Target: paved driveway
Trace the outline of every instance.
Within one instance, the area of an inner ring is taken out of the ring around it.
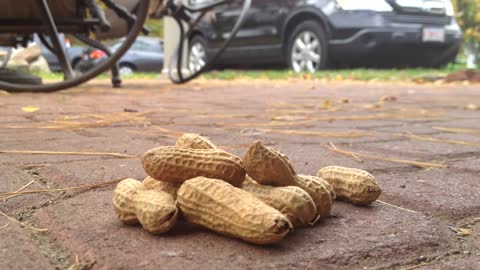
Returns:
[[[49,189],[90,185],[124,177],[142,179],[145,175],[137,157],[152,147],[174,144],[176,136],[184,132],[201,133],[229,151],[241,156],[250,142],[260,140],[287,153],[299,173],[314,174],[319,168],[329,165],[351,166],[368,170],[375,175],[384,192],[378,201],[370,207],[357,207],[339,201],[335,204],[331,217],[313,227],[295,230],[276,246],[258,247],[213,233],[182,222],[168,235],[152,236],[137,227],[123,226],[115,216],[111,202],[113,185],[87,190],[24,195],[0,201],[0,211],[30,225],[49,230],[41,233],[21,226],[0,215],[0,269],[65,269],[77,261],[77,269],[109,269],[414,269],[480,269],[480,221],[480,179],[480,110],[480,87],[459,85],[446,86],[395,84],[328,83],[311,81],[270,82],[266,81],[198,82],[184,86],[173,86],[165,82],[148,81],[128,82],[123,90],[109,89],[108,82],[98,81],[73,90],[51,94],[0,94],[0,151],[15,151],[0,154],[0,191]],[[35,156],[31,151],[52,151]],[[103,152],[91,156],[84,152]],[[21,155],[17,151],[30,151]]]

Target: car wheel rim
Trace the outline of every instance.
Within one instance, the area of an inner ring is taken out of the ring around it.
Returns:
[[[321,48],[320,41],[316,34],[310,31],[304,31],[297,35],[294,41],[291,51],[291,59],[292,67],[295,72],[315,72],[319,68],[321,61]]]
[[[127,66],[122,66],[124,67],[120,67],[119,71],[120,75],[125,76],[129,76],[133,74],[133,72],[132,68],[131,68]]]
[[[191,47],[189,55],[189,69],[191,73],[195,73],[205,66],[206,62],[206,51],[204,47],[201,43],[194,43]]]

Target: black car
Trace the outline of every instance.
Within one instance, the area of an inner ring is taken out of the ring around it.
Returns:
[[[295,71],[313,71],[325,68],[327,65],[422,66],[436,67],[444,65],[454,60],[461,44],[462,32],[455,19],[452,3],[448,0],[278,0],[252,0],[252,6],[241,29],[236,38],[219,61],[223,65],[255,65],[281,63],[286,64]],[[228,36],[241,10],[243,0],[233,0],[226,5],[221,6],[206,16],[204,20],[193,31],[190,37],[189,54],[189,70],[196,71],[221,47],[222,43]],[[201,4],[207,0],[196,0]]]

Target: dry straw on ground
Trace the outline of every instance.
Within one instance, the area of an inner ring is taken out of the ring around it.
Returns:
[[[158,136],[168,138],[172,138],[176,139],[184,134],[186,132],[175,130],[169,129],[158,126],[151,126],[147,129],[143,130],[127,130],[126,132],[128,133],[145,136],[153,136],[157,137]]]
[[[43,151],[23,150],[0,150],[0,154],[19,154],[40,155],[77,155],[98,156],[107,156],[121,158],[137,158],[136,156],[125,154],[120,153],[100,152],[77,152],[71,151],[73,152],[65,151]]]
[[[5,217],[9,220],[31,230],[38,232],[46,232],[49,230],[47,229],[34,227],[29,225],[24,222],[21,222],[14,218],[1,211],[0,210],[0,215],[4,216]]]
[[[319,131],[301,130],[289,130],[267,129],[258,129],[261,131],[268,133],[280,134],[291,135],[307,136],[316,137],[339,138],[351,138],[371,136],[374,134],[370,132],[323,132]]]
[[[62,118],[48,121],[44,123],[40,123],[25,125],[12,125],[0,126],[0,128],[11,129],[41,129],[64,130],[79,130],[88,128],[105,127],[125,123],[141,123],[141,124],[150,122],[147,116],[155,112],[130,113],[132,112],[114,112],[116,113],[96,114],[85,114],[70,116],[65,116]]]
[[[15,191],[17,193],[22,191],[29,187],[29,186],[35,182],[33,179],[32,181],[31,181],[22,187]],[[9,199],[20,195],[17,194],[15,195],[11,195],[6,197],[2,199],[4,202]]]
[[[472,142],[457,140],[442,139],[430,137],[431,136],[423,136],[417,135],[410,133],[406,134],[402,134],[401,136],[406,137],[412,140],[426,141],[433,142],[443,143],[461,145],[480,147],[480,142]]]
[[[70,191],[75,191],[95,189],[98,188],[113,185],[118,183],[127,178],[120,178],[122,179],[118,179],[110,181],[99,183],[89,185],[85,185],[73,187],[63,188],[52,189],[36,190],[23,191],[15,192],[0,192],[0,199],[4,199],[5,197],[14,196],[12,195],[18,196],[30,194],[48,193],[52,193]]]
[[[326,115],[318,116],[311,115],[297,116],[292,118],[292,114],[278,115],[273,115],[270,122],[256,122],[234,123],[225,123],[221,126],[232,127],[266,127],[289,126],[294,126],[312,124],[315,122],[324,121],[357,121],[380,120],[385,120],[426,119],[424,118],[433,119],[439,119],[444,114],[441,112],[429,111],[421,109],[410,109],[408,110],[393,110],[393,111],[361,115],[357,114],[351,115],[336,115],[324,116]]]
[[[468,128],[461,128],[443,127],[431,127],[436,130],[448,132],[455,133],[476,134],[480,134],[480,129]]]
[[[417,214],[422,214],[422,213],[409,209],[405,208],[395,205],[379,200],[376,200],[376,202],[392,207],[400,210],[409,212]]]
[[[367,159],[375,160],[379,160],[391,162],[401,164],[410,165],[421,168],[426,169],[433,169],[433,168],[437,169],[449,167],[444,164],[435,163],[431,162],[423,162],[407,160],[395,158],[391,158],[378,156],[369,154],[365,154],[351,151],[338,148],[334,144],[330,142],[330,144],[326,147],[330,150],[350,157],[362,163],[362,159],[360,157]]]

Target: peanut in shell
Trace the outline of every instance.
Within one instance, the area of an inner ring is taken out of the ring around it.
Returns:
[[[183,183],[178,192],[177,202],[182,214],[187,221],[207,228],[221,234],[227,235],[238,238],[248,242],[261,245],[266,244],[271,244],[282,240],[292,228],[292,225],[286,216],[246,191],[235,187],[228,183],[221,180],[202,177],[196,177]]]
[[[176,200],[177,194],[178,189],[180,188],[180,184],[172,183],[158,180],[153,178],[149,176],[147,176],[142,182],[144,186],[147,190],[154,190],[166,192],[172,196],[174,200]]]
[[[316,206],[317,210],[317,214],[322,218],[326,218],[330,213],[332,208],[333,202],[330,192],[326,187],[323,182],[323,180],[319,178],[314,176],[302,175],[297,175],[296,180],[296,186],[304,190],[310,195],[314,202]]]
[[[245,168],[248,174],[259,183],[263,185],[280,186],[295,186],[295,177],[296,173],[287,157],[276,149],[269,147],[263,145],[260,141],[255,141],[248,149],[243,159]]]
[[[187,180],[200,176],[224,180],[235,186],[240,186],[244,179],[246,172],[243,165],[243,161],[234,155],[220,149],[196,149],[180,147],[159,147],[147,151],[143,156],[142,162],[146,173],[153,178],[168,182],[180,184]]]
[[[282,213],[290,220],[294,227],[300,227],[314,224],[317,220],[317,209],[315,203],[307,192],[300,188],[293,186],[277,187],[262,185],[256,182],[248,176],[242,185],[242,189],[247,191],[264,202]]]
[[[127,224],[136,224],[140,223],[144,229],[153,234],[160,234],[169,231],[176,223],[178,216],[178,210],[172,197],[167,193],[155,190],[147,190],[140,181],[133,179],[125,179],[118,184],[114,191],[113,198],[113,203],[115,211],[120,220]]]
[[[191,133],[185,133],[177,139],[176,144],[175,146],[180,147],[184,147],[196,149],[217,149],[217,146],[208,139],[204,137],[197,134]]]
[[[349,168],[337,166],[329,166],[321,169],[317,172],[317,176],[318,176],[330,183],[333,188],[338,199],[349,201],[357,205],[368,205],[378,199],[382,191],[373,175],[363,170],[353,168]]]

